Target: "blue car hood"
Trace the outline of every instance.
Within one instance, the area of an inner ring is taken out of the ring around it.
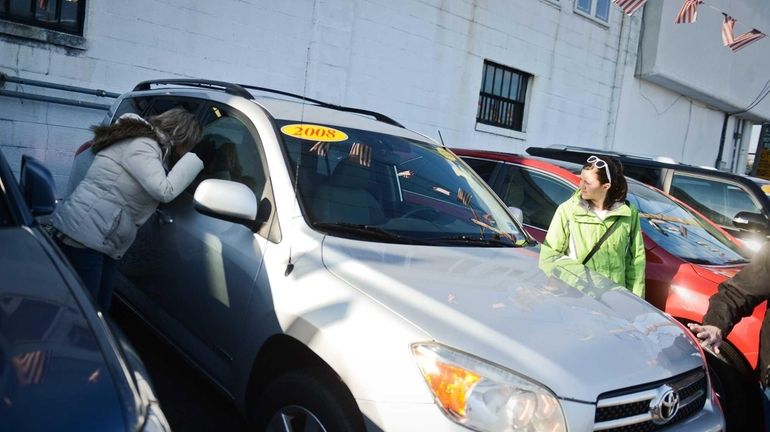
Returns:
[[[127,422],[117,387],[93,329],[56,266],[32,232],[22,228],[9,228],[0,230],[0,423],[0,429],[12,431],[48,431],[52,430],[125,431]],[[90,307],[85,311],[96,314]]]

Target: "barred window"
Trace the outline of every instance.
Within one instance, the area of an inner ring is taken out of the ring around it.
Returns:
[[[82,36],[85,11],[85,0],[0,0],[0,18],[5,20]]]
[[[477,122],[480,123],[519,131],[523,131],[523,123],[527,90],[528,84],[532,76],[524,72],[488,61],[485,61],[479,102],[477,114]]]

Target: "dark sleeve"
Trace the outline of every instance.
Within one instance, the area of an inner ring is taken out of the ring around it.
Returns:
[[[710,298],[708,310],[703,319],[704,324],[713,325],[721,329],[724,337],[730,332],[733,326],[739,322],[741,318],[749,316],[757,305],[770,298],[770,243],[767,243],[755,256],[751,262],[733,277],[719,284],[719,291]]]

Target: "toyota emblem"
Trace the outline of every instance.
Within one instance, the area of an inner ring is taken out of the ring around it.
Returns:
[[[675,417],[678,411],[680,399],[677,391],[667,385],[659,387],[657,397],[650,403],[650,413],[655,424],[665,424]]]

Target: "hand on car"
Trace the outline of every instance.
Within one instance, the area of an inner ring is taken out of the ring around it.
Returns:
[[[691,330],[701,342],[702,347],[705,349],[711,349],[717,354],[719,354],[719,347],[722,341],[722,333],[719,328],[711,325],[701,325],[693,323],[689,323],[688,326]]]

